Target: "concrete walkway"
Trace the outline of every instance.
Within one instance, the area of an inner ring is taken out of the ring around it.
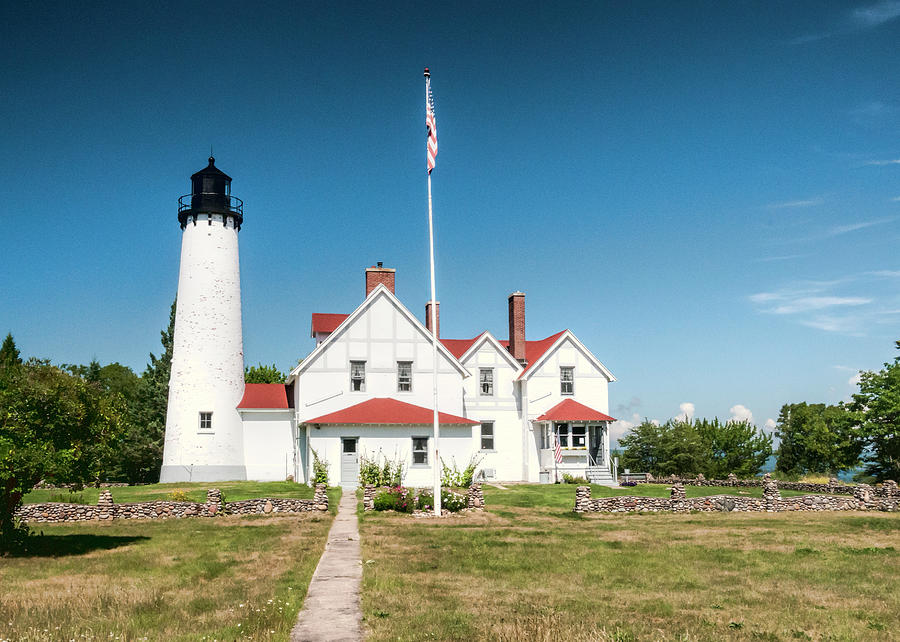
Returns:
[[[312,578],[304,604],[290,637],[291,642],[348,641],[362,640],[360,594],[362,571],[358,524],[356,511],[358,502],[354,489],[344,489],[339,505],[337,515],[330,530],[325,549]]]

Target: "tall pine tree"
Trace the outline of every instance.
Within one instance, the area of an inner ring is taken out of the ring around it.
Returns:
[[[163,445],[165,431],[169,381],[170,376],[177,300],[171,304],[169,325],[161,334],[162,351],[158,357],[151,352],[149,362],[141,378],[138,399],[131,414],[131,425],[122,445],[121,460],[122,476],[130,482],[158,482],[162,463]]]

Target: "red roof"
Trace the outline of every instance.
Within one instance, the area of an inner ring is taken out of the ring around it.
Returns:
[[[565,399],[551,408],[536,419],[539,421],[616,421],[615,419],[603,413],[577,402],[572,399]]]
[[[527,362],[527,366],[519,376],[521,379],[543,355],[558,339],[566,330],[563,330],[542,340],[526,341],[525,357]],[[508,350],[509,340],[499,341]]]
[[[313,313],[311,324],[311,335],[313,336],[317,333],[331,333],[350,315],[346,314]]]
[[[390,398],[374,398],[341,410],[315,418],[306,420],[302,423],[314,424],[370,425],[376,424],[431,425],[433,421],[433,410],[423,407],[407,403]],[[445,425],[475,425],[479,422],[446,413],[439,412],[439,423]]]
[[[479,335],[472,339],[440,339],[441,344],[457,359],[460,359],[465,353],[476,341],[481,335]]]
[[[287,390],[288,386],[284,384],[262,384],[246,383],[243,397],[237,407],[239,409],[287,409],[291,407],[291,402]]]

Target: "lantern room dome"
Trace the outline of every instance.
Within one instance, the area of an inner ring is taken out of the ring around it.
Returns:
[[[201,214],[210,215],[222,215],[222,222],[226,224],[229,217],[233,218],[235,227],[239,229],[243,221],[242,201],[231,195],[231,178],[215,166],[215,158],[210,155],[207,167],[191,175],[191,194],[185,195],[179,198],[179,223],[183,229],[191,218],[196,224],[197,216]]]

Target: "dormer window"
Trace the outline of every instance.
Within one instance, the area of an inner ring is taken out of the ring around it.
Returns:
[[[564,395],[574,395],[574,367],[561,367],[560,372],[561,394]]]
[[[350,361],[350,390],[361,392],[365,391],[365,361]]]
[[[494,396],[493,369],[489,368],[481,368],[479,377],[480,383],[480,396]]]

